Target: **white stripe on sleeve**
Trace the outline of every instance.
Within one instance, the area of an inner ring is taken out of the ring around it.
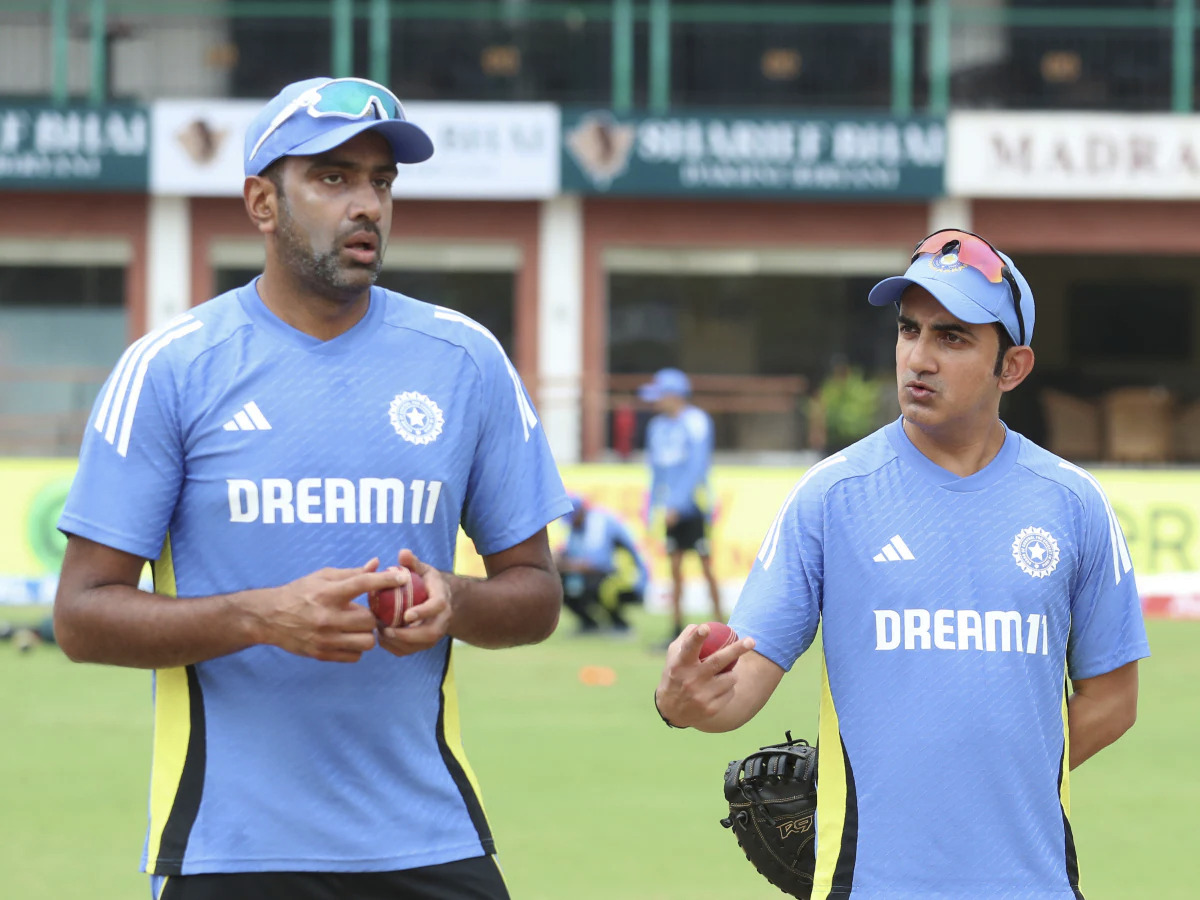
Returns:
[[[482,334],[490,340],[501,354],[514,387],[516,400],[524,431],[524,439],[528,442],[531,429],[537,426],[538,420],[530,402],[527,398],[519,376],[497,339],[483,326],[466,316],[445,308],[436,307],[435,318],[459,323]]]
[[[193,315],[185,313],[162,327],[144,336],[128,348],[118,365],[119,376],[115,370],[95,425],[96,430],[103,433],[108,443],[112,444],[116,439],[118,425],[126,403],[126,394],[135,369],[148,348],[164,335],[176,328],[194,319]]]
[[[109,380],[108,387],[106,391],[94,424],[95,429],[100,433],[104,433],[106,421],[110,409],[114,408],[113,402],[118,383],[122,381],[127,381],[126,371],[135,364],[147,342],[151,339],[152,335],[145,335],[128,347],[119,360]]]
[[[769,529],[760,548],[757,558],[763,565],[764,570],[769,568],[776,554],[784,517],[799,492],[814,474],[833,465],[847,461],[845,456],[835,456],[826,459],[816,464],[809,469],[794,486]]]
[[[134,368],[132,360],[122,379],[122,383],[117,392],[117,402],[121,404],[119,411],[115,404],[104,438],[111,444],[116,439],[117,423],[121,423],[120,437],[116,447],[120,456],[126,456],[137,407],[149,364],[159,351],[172,342],[203,327],[203,323],[189,315],[178,321],[179,327],[161,334],[153,343],[146,344],[139,352],[136,374],[130,383],[129,377]],[[127,399],[125,393],[127,386],[129,390]]]
[[[1102,487],[1092,474],[1070,462],[1062,461],[1060,467],[1076,473],[1096,489],[1104,505],[1108,519],[1110,542],[1113,558],[1115,583],[1119,585],[1123,574],[1130,571],[1132,564],[1128,546],[1115,513]]]

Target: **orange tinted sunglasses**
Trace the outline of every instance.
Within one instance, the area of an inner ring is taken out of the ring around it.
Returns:
[[[1025,328],[1021,306],[1021,291],[1010,269],[998,252],[988,241],[978,235],[958,229],[943,229],[929,235],[917,244],[910,262],[914,262],[924,254],[940,255],[954,253],[963,264],[975,269],[985,276],[992,283],[1008,282],[1016,313],[1020,335],[1019,345],[1025,345]]]

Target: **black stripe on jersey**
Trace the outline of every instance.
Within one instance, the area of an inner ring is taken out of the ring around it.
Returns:
[[[1079,888],[1079,875],[1078,862],[1075,844],[1073,838],[1073,831],[1065,810],[1060,805],[1064,829],[1065,841],[1065,866],[1069,884],[1075,895],[1076,900],[1085,900]],[[1066,747],[1064,743],[1063,753],[1060,759],[1060,767],[1058,777],[1058,784],[1060,792],[1062,785],[1066,760]]]
[[[481,803],[466,773],[446,742],[445,733],[445,684],[450,664],[453,640],[446,640],[446,653],[441,680],[442,688],[439,692],[439,707],[436,731],[438,746],[444,763],[461,795],[485,853],[492,854],[496,852],[493,838]]]
[[[180,875],[189,837],[200,807],[206,764],[206,733],[203,697],[195,667],[189,664],[186,668],[189,697],[190,725],[186,755],[171,811],[162,832],[157,860],[151,861],[152,871],[160,875]]]
[[[852,890],[857,848],[858,820],[857,797],[851,763],[843,741],[838,737],[842,752],[845,777],[846,807],[843,825],[841,844],[831,884],[833,893],[846,892]]]

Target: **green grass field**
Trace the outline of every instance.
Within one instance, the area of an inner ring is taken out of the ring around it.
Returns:
[[[805,656],[757,720],[731,736],[668,730],[659,720],[650,701],[662,659],[646,645],[664,629],[661,620],[647,620],[643,640],[623,642],[558,635],[541,646],[493,653],[463,646],[455,651],[466,748],[480,781],[510,887],[517,900],[772,898],[781,896],[753,871],[718,820],[723,813],[720,784],[726,762],[758,745],[781,740],[785,727],[810,738],[815,733],[817,673],[815,654]],[[150,748],[150,677],[143,672],[71,664],[53,648],[40,647],[24,655],[5,642],[0,651],[0,896],[13,900],[112,899],[148,896],[145,878],[135,871],[143,837]],[[1153,659],[1142,665],[1141,715],[1132,733],[1075,772],[1072,785],[1074,825],[1088,900],[1193,900],[1200,895],[1200,855],[1194,814],[1200,806],[1200,702],[1200,622],[1150,622]],[[616,683],[606,688],[581,684],[578,669],[587,664],[613,667]]]

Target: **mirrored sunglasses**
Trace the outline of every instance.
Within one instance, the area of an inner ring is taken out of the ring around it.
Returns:
[[[1025,327],[1021,305],[1021,291],[1008,265],[990,243],[978,235],[958,229],[942,229],[927,236],[917,244],[910,261],[915,262],[922,254],[939,256],[954,253],[962,264],[975,269],[991,282],[998,284],[1007,282],[1015,309],[1019,331],[1019,345],[1025,345]]]
[[[377,83],[357,78],[339,78],[307,90],[296,97],[279,112],[257,141],[249,156],[252,161],[270,136],[302,109],[314,118],[333,116],[350,120],[360,120],[366,118],[407,120],[399,99],[390,91]]]

